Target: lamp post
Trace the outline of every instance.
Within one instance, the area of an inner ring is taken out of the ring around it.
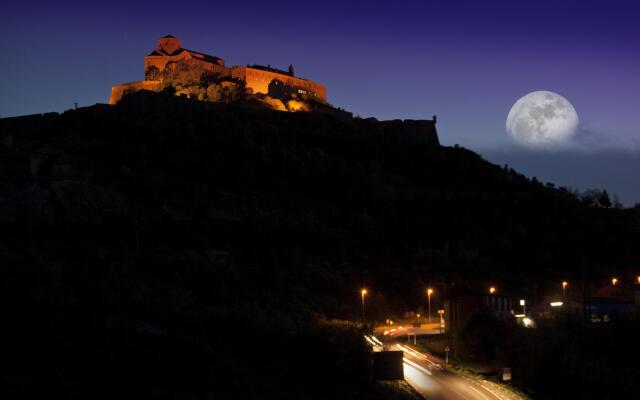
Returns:
[[[497,289],[493,286],[492,285],[489,289],[489,293],[491,294],[495,294],[496,290]]]
[[[362,289],[361,292],[362,311],[362,321],[364,326],[365,320],[365,302],[364,300],[367,293],[367,291],[366,289]]]
[[[433,293],[433,289],[432,288],[428,288],[427,290],[428,300],[428,322],[431,323],[431,294]]]
[[[522,307],[524,317],[525,315],[526,317],[526,301],[523,299],[521,299],[520,302],[519,302]]]
[[[445,310],[444,309],[440,309],[436,312],[438,312],[440,319],[440,324],[439,322],[440,328],[440,333],[443,333],[444,324],[444,320],[443,316],[445,312]]]
[[[564,300],[566,296],[566,289],[568,285],[568,282],[567,281],[563,281],[562,283],[563,299]]]
[[[611,281],[613,286],[616,286],[618,282],[618,280],[615,276]]]

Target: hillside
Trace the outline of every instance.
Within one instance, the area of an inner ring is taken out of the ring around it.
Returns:
[[[0,120],[0,202],[2,298],[10,328],[6,359],[13,365],[2,373],[5,386],[16,392],[38,392],[43,385],[76,397],[116,394],[126,385],[135,387],[135,393],[165,398],[193,396],[201,399],[228,392],[239,398],[259,398],[266,390],[286,398],[376,398],[381,395],[358,374],[357,329],[352,325],[327,321],[357,319],[360,311],[358,290],[363,284],[372,289],[371,315],[376,319],[420,305],[426,281],[456,282],[459,287],[482,287],[489,281],[509,290],[571,277],[604,276],[639,264],[640,216],[637,210],[617,210],[586,205],[566,190],[545,185],[505,167],[495,166],[469,150],[439,146],[436,133],[420,136],[421,123],[354,119],[319,113],[284,113],[236,105],[204,103],[159,94],[135,93],[114,106],[96,106],[54,114]],[[314,363],[306,370],[299,369],[300,354]],[[101,392],[108,382],[120,383]]]

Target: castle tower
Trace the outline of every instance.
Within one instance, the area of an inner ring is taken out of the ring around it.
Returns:
[[[171,35],[166,35],[158,40],[157,45],[157,50],[165,52],[167,54],[173,54],[177,50],[181,48],[181,41],[177,38]]]

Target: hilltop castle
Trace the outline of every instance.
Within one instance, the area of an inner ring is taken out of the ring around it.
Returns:
[[[113,87],[109,103],[114,104],[120,100],[125,93],[141,90],[160,91],[163,87],[163,81],[169,72],[176,69],[178,64],[183,65],[195,71],[200,71],[230,82],[242,82],[247,92],[251,94],[263,94],[276,99],[290,97],[312,100],[321,103],[327,103],[326,88],[322,84],[295,76],[293,65],[289,66],[288,71],[276,69],[269,66],[254,65],[225,67],[224,59],[183,48],[180,40],[174,36],[168,35],[158,39],[157,48],[144,58],[145,80],[119,85]]]

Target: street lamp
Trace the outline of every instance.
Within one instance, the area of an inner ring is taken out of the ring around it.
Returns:
[[[489,289],[489,293],[491,294],[495,294],[496,290],[497,289],[493,286],[492,285]]]
[[[566,289],[568,285],[568,282],[567,281],[563,281],[562,283],[563,297],[564,300],[566,293]]]
[[[611,281],[613,286],[616,286],[618,282],[618,279],[614,277]]]
[[[364,300],[367,293],[367,291],[366,289],[362,289],[361,291],[362,309],[362,319],[363,325],[365,322],[365,304]]]
[[[445,310],[444,309],[440,309],[436,311],[439,315],[440,319],[440,333],[443,333],[444,324],[444,320],[443,316],[445,312]]]
[[[640,276],[637,277],[638,284],[640,284]]]
[[[427,290],[428,300],[428,322],[431,323],[431,294],[433,293],[433,289],[432,288],[428,288]]]
[[[519,302],[522,307],[523,311],[523,315],[527,316],[526,315],[526,305],[525,305],[526,303],[524,299],[521,299],[520,302]]]

